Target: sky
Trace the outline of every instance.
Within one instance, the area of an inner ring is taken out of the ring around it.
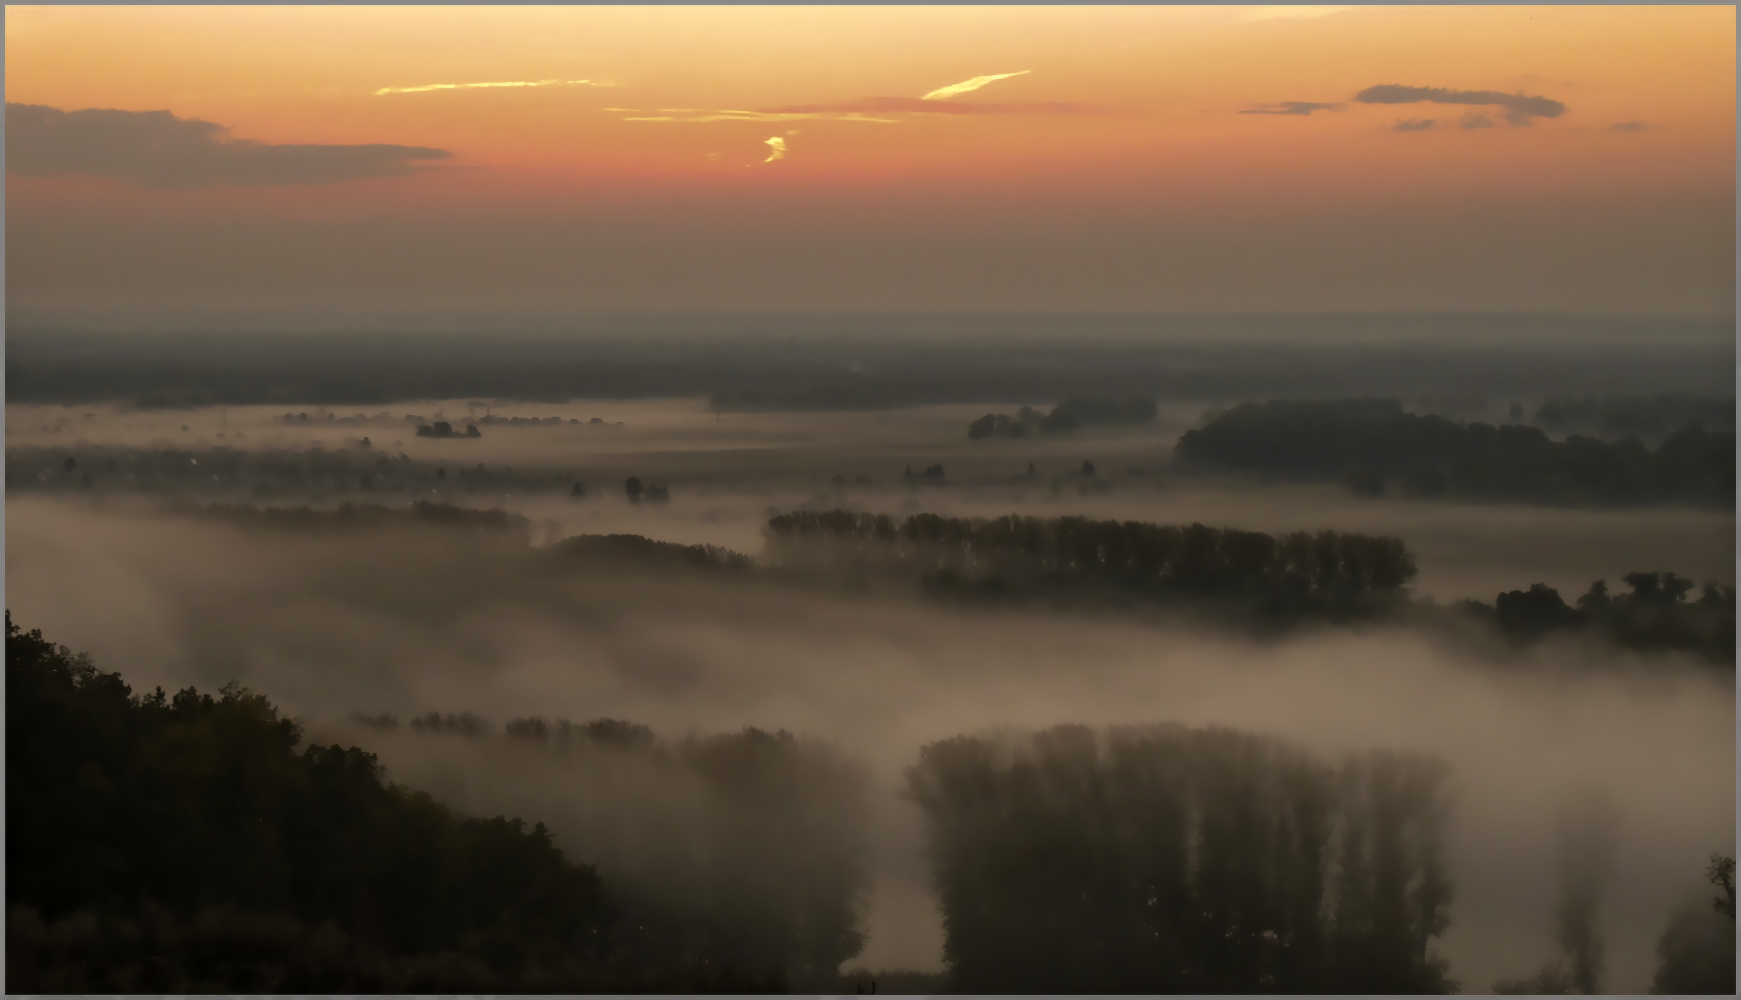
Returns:
[[[1495,311],[1732,317],[1735,303],[1735,7],[6,7],[6,268],[8,321],[71,323],[171,317],[430,317],[456,311],[500,318],[694,310],[761,312],[1221,313]]]

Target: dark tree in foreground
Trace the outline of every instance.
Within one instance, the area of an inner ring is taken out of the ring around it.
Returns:
[[[928,746],[909,775],[909,789],[929,819],[936,882],[945,921],[945,955],[955,989],[966,992],[1441,992],[1455,988],[1429,944],[1446,929],[1452,891],[1441,860],[1445,766],[1433,759],[1374,752],[1331,766],[1278,742],[1227,730],[1166,727],[1097,731],[1067,725],[1018,741],[960,737]]]
[[[190,690],[135,696],[120,677],[13,625],[7,613],[7,975],[10,989],[42,992],[572,992],[780,988],[780,969],[712,969],[621,920],[636,909],[612,898],[593,868],[565,861],[545,828],[515,819],[462,817],[425,795],[386,784],[374,756],[356,747],[300,747],[301,732],[263,697],[230,685],[216,697]]]
[[[1714,897],[1703,894],[1690,898],[1675,912],[1657,945],[1658,966],[1651,992],[1661,994],[1734,994],[1736,981],[1735,860],[1727,855],[1713,854],[1706,878],[1719,890]]]

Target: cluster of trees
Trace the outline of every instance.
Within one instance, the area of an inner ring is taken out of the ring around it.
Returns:
[[[436,421],[431,425],[420,424],[416,429],[415,434],[419,437],[444,438],[481,438],[481,433],[475,424],[468,424],[463,432],[456,431],[450,422],[444,421]]]
[[[1637,439],[1649,441],[1659,440],[1676,431],[1695,426],[1710,431],[1735,431],[1735,400],[1679,394],[1660,394],[1647,397],[1566,397],[1547,400],[1536,411],[1534,422],[1547,430],[1560,434],[1580,433],[1608,440]]]
[[[1430,945],[1448,926],[1452,890],[1441,851],[1447,768],[1435,758],[1371,752],[1332,765],[1276,741],[1222,729],[1134,728],[1098,732],[1069,725],[1018,740],[960,737],[927,746],[908,776],[909,791],[928,818],[935,881],[944,916],[946,960],[955,991],[992,993],[1448,992],[1456,988]]]
[[[1736,649],[1736,589],[1714,582],[1704,583],[1696,599],[1691,599],[1694,581],[1671,572],[1633,572],[1622,578],[1631,591],[1611,594],[1605,581],[1598,580],[1570,607],[1556,590],[1538,582],[1527,589],[1500,593],[1492,605],[1474,601],[1463,602],[1466,610],[1520,641],[1529,641],[1558,630],[1587,630],[1627,647],[1642,650],[1682,650],[1696,653],[1713,662],[1734,665]]]
[[[1186,469],[1251,473],[1288,479],[1344,482],[1361,494],[1379,495],[1394,487],[1411,494],[1562,504],[1680,503],[1732,507],[1735,494],[1735,436],[1733,430],[1681,429],[1667,436],[1653,452],[1634,439],[1611,443],[1577,435],[1558,443],[1533,426],[1455,422],[1441,417],[1405,413],[1394,400],[1361,399],[1321,402],[1282,401],[1240,404],[1181,436],[1174,451]]]
[[[333,509],[318,509],[307,507],[261,507],[250,505],[179,505],[168,508],[173,512],[191,514],[225,520],[246,527],[262,527],[297,531],[367,529],[406,525],[427,525],[503,534],[526,542],[530,537],[530,522],[524,516],[497,509],[478,510],[426,501],[415,501],[406,507],[392,507],[344,503]]]
[[[917,577],[936,592],[993,598],[1046,597],[1232,604],[1264,616],[1368,614],[1380,612],[1403,598],[1403,589],[1417,572],[1412,556],[1397,538],[1327,531],[1273,536],[1258,532],[1070,517],[1047,519],[1015,516],[965,519],[918,513],[899,521],[886,515],[838,510],[784,514],[770,519],[766,531],[769,556],[780,566]]]
[[[509,742],[596,772],[602,759],[619,760],[643,783],[689,782],[703,802],[669,817],[687,833],[688,859],[664,857],[663,878],[601,872],[566,859],[543,823],[463,816],[424,794],[386,783],[375,755],[355,747],[304,745],[302,731],[262,697],[230,684],[220,692],[135,695],[122,679],[13,624],[7,615],[7,973],[11,989],[36,992],[630,992],[781,991],[791,982],[826,979],[862,945],[857,912],[865,883],[861,772],[788,734],[758,731],[660,745],[645,728],[608,719],[580,726],[525,718],[509,725]],[[499,739],[475,715],[414,719],[422,738]],[[374,717],[371,729],[397,728],[392,717]]]
[[[626,480],[624,490],[626,496],[630,503],[639,503],[645,500],[651,503],[662,503],[669,500],[669,491],[667,487],[661,484],[644,484],[639,477],[631,476]]]
[[[1732,856],[1713,853],[1705,877],[1717,890],[1716,896],[1692,895],[1673,913],[1669,925],[1657,943],[1658,966],[1651,990],[1657,994],[1694,994],[1733,995],[1736,990],[1736,913],[1735,860]]]
[[[74,449],[21,446],[7,447],[5,464],[7,490],[185,495],[197,494],[266,499],[277,497],[312,498],[360,493],[429,495],[432,489],[444,494],[480,495],[570,492],[577,481],[573,474],[555,470],[517,470],[510,466],[448,465],[365,448],[325,449],[149,448],[92,445]]]
[[[967,436],[973,441],[990,437],[1025,438],[1036,435],[1074,431],[1088,425],[1140,424],[1154,420],[1157,414],[1157,406],[1153,397],[1135,396],[1116,398],[1073,396],[1063,400],[1045,414],[1024,405],[1013,419],[1005,414],[988,414],[970,423]]]
[[[574,560],[597,564],[648,569],[673,568],[746,572],[755,565],[750,557],[725,548],[708,544],[687,545],[650,539],[640,535],[614,534],[610,535],[578,535],[564,539],[551,549],[551,557],[562,560]]]

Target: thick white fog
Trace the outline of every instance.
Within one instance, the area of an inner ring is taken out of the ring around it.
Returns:
[[[200,518],[161,515],[148,500],[10,492],[6,533],[7,602],[15,620],[122,672],[136,690],[244,682],[305,722],[311,738],[357,743],[380,753],[391,778],[478,812],[546,820],[575,858],[590,861],[588,808],[561,774],[525,766],[494,743],[356,727],[349,713],[476,712],[497,725],[519,716],[632,719],[667,737],[762,727],[825,742],[870,769],[873,877],[866,949],[851,967],[939,969],[941,926],[928,890],[920,814],[897,793],[922,745],[957,734],[1071,722],[1221,724],[1278,736],[1323,753],[1379,747],[1433,752],[1455,769],[1449,851],[1457,893],[1442,950],[1467,992],[1532,971],[1553,955],[1554,821],[1558,805],[1594,786],[1618,806],[1617,869],[1601,912],[1613,991],[1648,989],[1657,936],[1710,853],[1735,843],[1735,704],[1732,680],[1689,659],[1554,641],[1516,655],[1402,626],[1312,630],[1266,643],[1177,620],[954,611],[896,597],[582,570],[559,576],[515,575],[490,543],[386,532],[365,538],[248,531]],[[447,502],[520,511],[532,519],[534,545],[577,533],[621,532],[758,553],[769,508],[834,507],[961,514],[1077,514],[1269,530],[1333,528],[1402,536],[1420,563],[1415,592],[1445,601],[1547,582],[1570,598],[1594,580],[1644,568],[1733,583],[1734,518],[1728,514],[1655,509],[1595,511],[1358,498],[1328,487],[1189,484],[1161,474],[1173,439],[1201,410],[1168,411],[1156,427],[1037,442],[967,442],[964,425],[988,407],[936,407],[876,414],[714,415],[697,402],[596,402],[491,408],[491,412],[607,421],[534,427],[487,426],[481,441],[415,439],[403,415],[456,420],[485,411],[455,401],[397,405],[379,426],[283,424],[283,407],[191,412],[9,406],[8,445],[337,448],[368,434],[375,448],[437,461],[562,468],[589,484],[590,496],[446,496]],[[671,485],[669,505],[629,505],[620,487],[628,474]],[[902,471],[942,463],[949,485],[907,489]],[[1086,460],[1098,466],[1094,485],[1068,474]]]

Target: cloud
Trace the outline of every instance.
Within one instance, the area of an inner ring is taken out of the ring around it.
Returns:
[[[886,123],[896,123],[898,119],[881,117],[855,112],[809,112],[676,108],[650,109],[604,108],[603,111],[623,114],[626,121],[673,122],[694,123],[724,121],[763,122],[783,122],[803,120],[821,120]]]
[[[782,160],[786,157],[788,151],[785,139],[779,136],[774,136],[765,140],[765,144],[770,147],[770,153],[764,163],[770,163]]]
[[[1031,71],[1023,70],[1009,73],[977,76],[968,80],[934,90],[924,95],[921,99],[929,101],[943,100],[964,93],[974,91],[996,81],[1026,74]]]
[[[1636,121],[1628,121],[1614,124],[1608,126],[1609,131],[1624,132],[1635,132],[1648,130],[1655,127],[1647,123]]]
[[[1424,119],[1412,118],[1404,120],[1399,120],[1391,126],[1391,130],[1401,132],[1413,132],[1430,130],[1436,127],[1438,123],[1435,119]]]
[[[1238,112],[1242,114],[1251,114],[1297,116],[1306,116],[1318,111],[1341,111],[1345,106],[1340,102],[1329,103],[1298,101],[1286,101],[1272,104],[1261,104],[1256,107]]]
[[[809,120],[892,123],[902,120],[889,115],[934,114],[957,116],[1027,115],[1070,115],[1099,113],[1100,108],[1068,102],[1005,104],[970,103],[947,103],[907,97],[872,97],[839,102],[799,105],[756,110],[672,108],[648,110],[607,107],[604,111],[625,114],[623,120],[692,123],[726,121],[764,122],[769,123]]]
[[[1386,84],[1367,88],[1354,95],[1354,101],[1370,104],[1384,104],[1431,103],[1503,107],[1506,120],[1514,126],[1529,126],[1536,117],[1555,118],[1567,111],[1563,103],[1546,97],[1490,91],[1453,90],[1440,87],[1421,87]]]
[[[1485,113],[1474,113],[1464,115],[1459,121],[1459,127],[1465,130],[1487,129],[1496,127],[1496,123]]]
[[[510,81],[445,84],[433,84],[405,87],[384,87],[374,92],[374,96],[416,93],[447,90],[490,88],[531,88],[555,86],[579,86],[612,87],[614,83],[602,81],[549,79],[538,81]]]
[[[1094,113],[1098,110],[1088,105],[1066,102],[1022,103],[1018,104],[946,103],[925,98],[891,97],[873,97],[841,102],[792,106],[769,109],[770,114],[894,114],[905,113],[959,115],[1082,114]]]
[[[179,118],[167,110],[139,112],[93,108],[68,112],[47,106],[6,103],[6,171],[25,176],[95,176],[119,178],[153,190],[190,189],[231,186],[337,183],[354,179],[411,175],[421,169],[411,161],[447,159],[451,152],[442,149],[384,144],[349,145],[271,144],[229,138],[228,128],[211,122]]]

